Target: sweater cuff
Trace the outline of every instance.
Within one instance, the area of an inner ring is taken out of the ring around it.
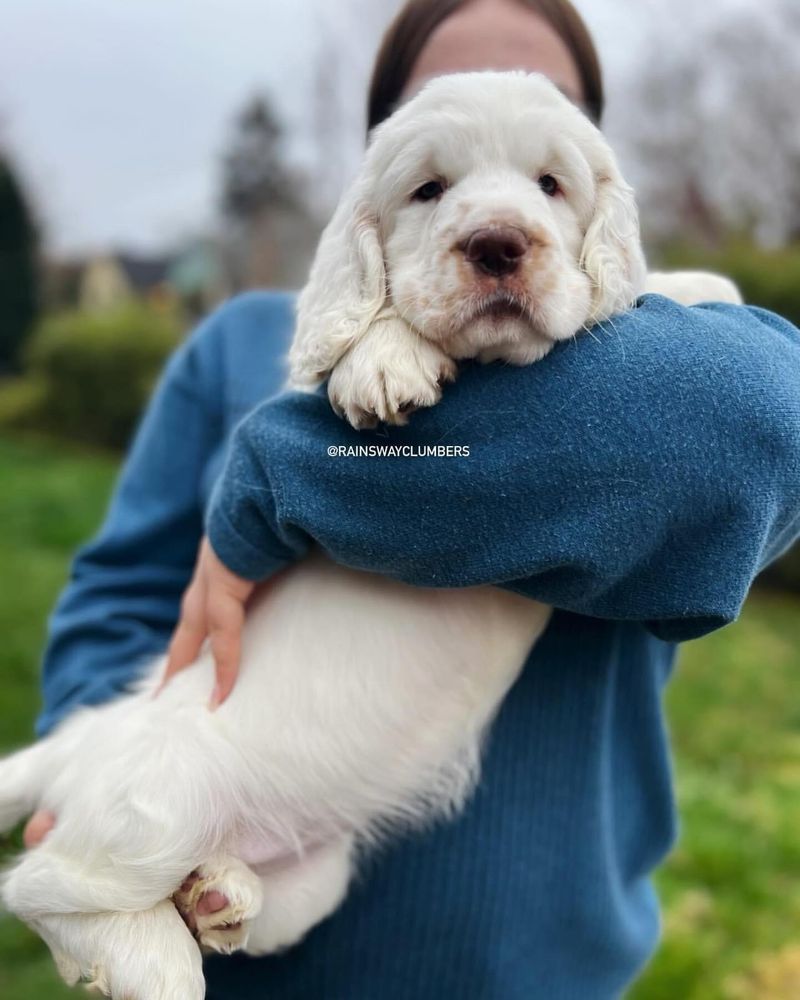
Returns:
[[[206,526],[206,532],[213,551],[229,570],[242,578],[255,582],[260,582],[272,576],[290,564],[291,560],[267,551],[263,548],[254,546],[237,531],[217,503],[212,507]]]
[[[736,611],[729,614],[707,615],[700,615],[689,617],[684,619],[676,618],[653,620],[645,622],[645,627],[657,638],[667,642],[676,643],[698,639],[735,621],[737,617]]]

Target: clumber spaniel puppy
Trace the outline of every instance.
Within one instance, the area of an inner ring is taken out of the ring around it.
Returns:
[[[454,359],[473,358],[524,365],[541,359],[557,342],[630,307],[643,291],[657,291],[687,305],[706,300],[742,301],[729,279],[703,272],[646,275],[633,192],[621,176],[614,155],[598,129],[544,77],[517,73],[474,73],[439,78],[376,130],[361,173],[340,205],[322,237],[307,286],[300,297],[297,332],[290,355],[295,386],[312,386],[328,376],[331,405],[355,426],[372,426],[377,420],[403,424],[410,409],[438,402],[442,382],[455,377]]]
[[[54,811],[59,823],[41,846],[21,857],[4,878],[4,904],[45,938],[67,983],[82,979],[116,1000],[197,1000],[205,995],[199,944],[221,951],[269,952],[292,944],[339,905],[347,890],[355,845],[459,808],[475,780],[482,734],[548,620],[549,608],[494,587],[427,591],[335,566],[317,554],[284,575],[254,604],[245,629],[241,676],[230,698],[213,714],[206,709],[214,670],[208,653],[153,699],[164,664],[156,661],[137,690],[106,706],[78,711],[48,738],[0,763],[0,827],[8,828],[37,807]],[[402,423],[411,408],[435,404],[459,357],[530,364],[563,339],[632,305],[646,283],[634,200],[602,135],[556,88],[538,75],[481,73],[437,79],[375,131],[360,174],[326,231],[301,302],[291,359],[294,384],[313,385],[328,376],[331,403],[357,427],[380,420]],[[197,899],[214,888],[224,893],[230,905],[212,917],[197,914]],[[678,298],[681,279],[664,278]],[[196,940],[176,908],[189,916]]]

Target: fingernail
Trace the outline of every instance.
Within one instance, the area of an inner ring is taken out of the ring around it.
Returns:
[[[218,683],[213,690],[210,702],[209,707],[212,712],[216,710],[220,706],[222,699],[222,691]]]

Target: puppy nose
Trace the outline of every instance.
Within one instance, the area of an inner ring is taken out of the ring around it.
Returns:
[[[483,272],[496,278],[513,273],[517,270],[520,262],[529,249],[530,243],[524,232],[517,227],[485,228],[477,230],[470,235],[462,246],[466,260]]]

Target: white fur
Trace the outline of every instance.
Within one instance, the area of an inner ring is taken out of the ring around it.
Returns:
[[[253,606],[244,631],[242,673],[231,697],[215,714],[206,709],[214,671],[208,652],[153,699],[163,663],[154,664],[138,690],[107,706],[76,712],[48,739],[0,763],[0,827],[7,828],[38,807],[54,811],[59,823],[42,845],[18,860],[3,880],[3,902],[45,938],[67,982],[83,978],[119,1000],[198,1000],[204,993],[198,948],[175,908],[195,912],[200,894],[217,888],[230,900],[224,912],[197,920],[199,943],[223,952],[241,948],[258,955],[289,946],[338,906],[347,891],[356,850],[401,826],[416,826],[459,809],[477,777],[482,735],[551,615],[549,608],[499,589],[425,590],[335,566],[318,553],[280,578]],[[454,358],[472,355],[527,364],[583,325],[628,307],[643,287],[644,273],[634,202],[601,135],[548,82],[519,74],[472,74],[434,82],[377,131],[362,173],[326,231],[302,303],[292,356],[295,381],[309,384],[329,374],[333,404],[353,423],[404,419],[406,404],[431,405],[438,399],[441,380],[455,376]],[[475,275],[454,246],[477,227],[499,224],[523,227],[534,250],[513,283]],[[446,176],[452,186],[436,205],[409,201],[409,195],[433,173]],[[520,306],[513,318],[477,316],[482,304],[499,296]],[[537,187],[541,172],[555,173],[567,194],[556,203]]]
[[[740,291],[733,281],[724,276],[709,272],[696,271],[684,272],[650,272],[647,276],[645,290],[649,293],[661,294],[687,306],[710,301],[725,302],[731,304],[742,304],[743,300]]]

